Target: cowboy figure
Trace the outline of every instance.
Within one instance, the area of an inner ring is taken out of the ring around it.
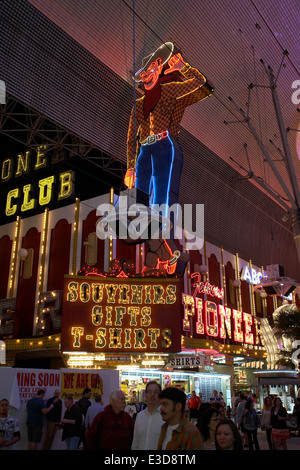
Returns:
[[[182,150],[178,142],[181,121],[186,107],[202,100],[213,93],[213,89],[202,73],[185,62],[179,52],[175,52],[174,43],[166,42],[151,55],[144,58],[142,67],[135,75],[135,82],[141,82],[145,92],[143,96],[136,101],[136,105],[131,114],[127,142],[127,170],[124,182],[129,189],[135,187],[150,196],[150,205],[161,205],[166,204],[167,209],[178,202],[180,182],[183,160]],[[167,243],[167,250],[163,249],[161,241],[155,239],[154,243],[156,252],[158,247],[166,253],[164,259],[169,259],[175,246],[170,239]],[[155,257],[151,257],[150,266],[155,268]],[[148,244],[151,252],[151,239]]]

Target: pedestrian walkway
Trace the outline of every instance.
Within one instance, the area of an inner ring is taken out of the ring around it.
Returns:
[[[291,438],[287,440],[287,450],[300,450],[300,437],[296,436],[293,434],[291,434]],[[258,439],[261,451],[262,450],[269,450],[269,448],[265,432],[259,429],[258,432]]]

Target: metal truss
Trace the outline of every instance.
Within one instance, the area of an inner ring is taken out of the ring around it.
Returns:
[[[57,124],[33,109],[17,100],[12,95],[7,95],[6,104],[0,106],[0,134],[22,144],[29,149],[35,149],[42,144],[47,144],[47,149],[55,155],[55,161],[63,160],[67,156],[70,162],[73,157],[79,157],[93,165],[97,166],[101,171],[106,172],[117,178],[122,182],[125,175],[126,169],[119,161],[111,156],[104,154],[102,150],[87,142]]]
[[[266,74],[269,80],[269,85],[268,87],[271,91],[273,104],[280,133],[283,150],[277,149],[280,156],[280,161],[282,161],[285,167],[291,188],[291,192],[288,188],[281,174],[276,167],[274,161],[259,137],[257,131],[253,125],[249,115],[251,90],[255,87],[259,87],[260,85],[251,83],[248,88],[247,113],[235,103],[231,97],[228,98],[238,111],[243,119],[239,121],[228,122],[224,121],[225,124],[240,123],[246,123],[262,152],[285,194],[285,198],[279,195],[260,178],[255,175],[251,169],[249,158],[248,159],[249,171],[242,167],[239,163],[235,162],[239,167],[247,172],[246,180],[252,178],[278,202],[288,213],[292,215],[292,223],[295,242],[298,254],[299,262],[300,260],[300,191],[292,158],[287,137],[287,132],[291,130],[285,128],[277,91],[277,80],[286,55],[288,51],[284,51],[281,63],[276,78],[271,67],[264,64],[263,59],[261,62],[265,69]],[[271,139],[270,144],[274,145]],[[247,144],[245,148],[247,151]]]

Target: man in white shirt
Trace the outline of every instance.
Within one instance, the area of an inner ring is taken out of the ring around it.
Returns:
[[[134,435],[132,445],[132,450],[157,450],[158,440],[160,435],[161,427],[164,422],[162,419],[159,407],[160,402],[159,397],[161,390],[161,385],[154,381],[152,381],[147,383],[145,393],[147,408],[139,412],[136,417],[134,431]]]

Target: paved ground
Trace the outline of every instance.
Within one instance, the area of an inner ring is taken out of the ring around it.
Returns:
[[[291,434],[291,438],[287,440],[287,450],[296,450],[300,451],[300,437],[295,436],[292,432]],[[260,430],[258,432],[258,438],[261,450],[269,450],[268,442],[267,441],[266,437],[266,433]]]

